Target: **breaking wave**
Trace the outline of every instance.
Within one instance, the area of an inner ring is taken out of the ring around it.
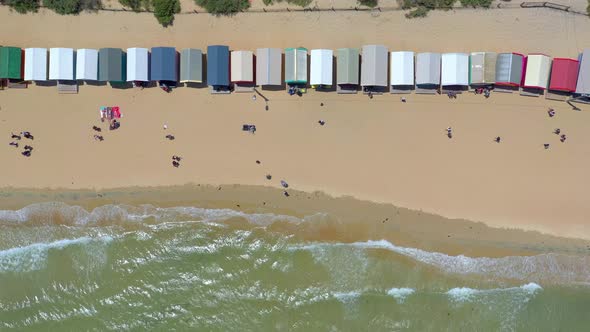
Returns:
[[[513,293],[527,298],[534,295],[538,292],[542,290],[541,286],[535,283],[529,283],[519,287],[484,289],[476,289],[464,287],[453,288],[446,293],[450,298],[452,300],[458,302],[466,302],[473,301],[479,298],[487,296],[498,295],[509,293]]]
[[[453,256],[437,252],[431,252],[416,248],[398,246],[385,240],[373,241],[347,243],[316,243],[297,247],[293,249],[314,250],[328,247],[341,246],[351,246],[362,250],[373,249],[384,249],[411,258],[421,263],[431,265],[447,273],[466,274],[476,274],[494,278],[500,278],[530,281],[543,281],[559,283],[576,283],[585,284],[590,283],[590,257],[574,256],[553,253],[530,256],[508,256],[499,258],[479,257],[470,257],[462,255]]]
[[[103,246],[111,242],[113,238],[109,236],[104,236],[96,238],[86,237],[71,239],[64,239],[48,243],[36,243],[25,246],[12,248],[0,251],[0,273],[5,272],[28,272],[43,269],[46,265],[50,252],[63,250],[67,247],[76,246],[85,246],[90,247],[86,250],[91,250],[96,249],[93,245]]]
[[[416,292],[415,291],[415,290],[411,288],[391,288],[391,289],[387,291],[387,294],[393,297],[397,302],[401,304],[402,303],[406,300],[406,298]]]

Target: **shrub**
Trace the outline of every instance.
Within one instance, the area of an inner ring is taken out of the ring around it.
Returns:
[[[29,12],[37,12],[40,5],[38,0],[7,0],[3,1],[0,1],[0,3],[8,5],[9,7],[13,9],[17,12],[23,14]]]
[[[198,5],[206,9],[210,13],[217,15],[231,15],[241,11],[249,8],[250,4],[249,0],[195,0]]]
[[[479,7],[488,8],[491,6],[492,0],[460,0],[462,6],[467,7],[477,8]]]
[[[364,6],[368,7],[373,8],[378,6],[378,0],[357,0],[358,4]]]
[[[414,18],[419,18],[426,17],[429,11],[429,9],[423,6],[418,6],[418,7],[405,14],[405,17],[409,19]]]
[[[451,9],[454,4],[457,0],[401,0],[401,5],[402,9],[411,9],[420,7],[424,7],[428,9],[442,9],[447,10]],[[477,1],[479,0],[474,0]],[[481,0],[484,1],[486,0]]]
[[[312,0],[263,0],[263,3],[268,6],[269,5],[271,5],[275,3],[279,3],[285,1],[290,4],[297,5],[297,6],[306,7],[311,4]]]
[[[43,0],[43,5],[59,14],[65,15],[72,14],[77,14],[81,12],[83,8],[80,0]]]
[[[119,0],[120,4],[133,10],[134,11],[138,12],[142,10],[149,10],[151,6],[150,5],[150,0]]]
[[[180,12],[180,4],[179,0],[152,0],[153,9],[154,11],[154,15],[157,19],[159,23],[165,27],[172,24],[174,19],[174,14]]]

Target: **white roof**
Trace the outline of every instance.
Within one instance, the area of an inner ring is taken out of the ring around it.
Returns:
[[[98,50],[94,49],[78,49],[76,53],[76,79],[79,80],[94,80],[94,81],[98,79]]]
[[[446,86],[454,85],[465,86],[469,85],[469,55],[464,53],[443,53],[441,59],[441,85]]]
[[[49,76],[49,80],[74,80],[74,50],[71,48],[51,48],[50,51]]]
[[[232,82],[254,82],[254,72],[253,51],[231,51],[230,80]]]
[[[149,52],[147,48],[127,48],[127,81],[143,81],[145,82],[149,81],[148,68],[148,62]]]
[[[394,86],[403,85],[414,85],[414,52],[402,51],[396,52],[391,52],[390,59],[390,85]]]
[[[523,85],[524,87],[546,89],[548,85],[549,75],[551,68],[551,58],[545,55],[541,54],[532,54],[527,57],[526,73],[525,80]]]
[[[24,76],[24,80],[29,81],[47,81],[47,48],[26,48],[25,51],[25,61]]]
[[[315,49],[311,51],[310,84],[313,85],[332,85],[333,81],[332,79],[333,73],[333,51],[326,49]]]

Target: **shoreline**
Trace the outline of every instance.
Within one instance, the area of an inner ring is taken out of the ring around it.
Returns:
[[[450,255],[463,255],[475,257],[493,257],[538,255],[544,253],[559,253],[575,255],[586,255],[590,249],[590,240],[560,237],[528,230],[491,227],[481,222],[447,218],[434,214],[397,207],[393,205],[360,200],[350,197],[335,197],[319,192],[292,191],[289,198],[282,197],[282,189],[261,186],[227,185],[185,185],[181,186],[116,188],[98,191],[88,190],[70,190],[26,189],[0,188],[0,209],[7,211],[25,210],[37,204],[57,202],[84,208],[88,212],[110,205],[120,205],[138,207],[148,204],[157,208],[192,207],[208,209],[228,209],[248,214],[269,214],[297,218],[303,221],[296,223],[280,223],[270,226],[270,230],[298,236],[307,241],[332,241],[345,243],[386,240],[397,245],[444,253]],[[48,216],[34,209],[26,225],[45,225],[48,221],[83,227],[96,225],[78,224],[69,219],[71,214],[53,211]],[[11,226],[9,221],[5,226]]]

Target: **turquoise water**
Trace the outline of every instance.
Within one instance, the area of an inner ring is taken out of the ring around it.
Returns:
[[[106,205],[89,212],[79,207],[57,203],[34,204],[17,211],[0,211],[0,330],[45,331],[139,331],[147,330],[256,331],[586,331],[590,325],[590,257],[550,254],[525,257],[481,258],[454,256],[404,247],[379,239],[354,243],[312,242],[280,225],[294,225],[300,229],[325,217],[319,214],[302,219],[270,214],[245,214],[237,211],[182,207],[161,209],[150,206]]]

